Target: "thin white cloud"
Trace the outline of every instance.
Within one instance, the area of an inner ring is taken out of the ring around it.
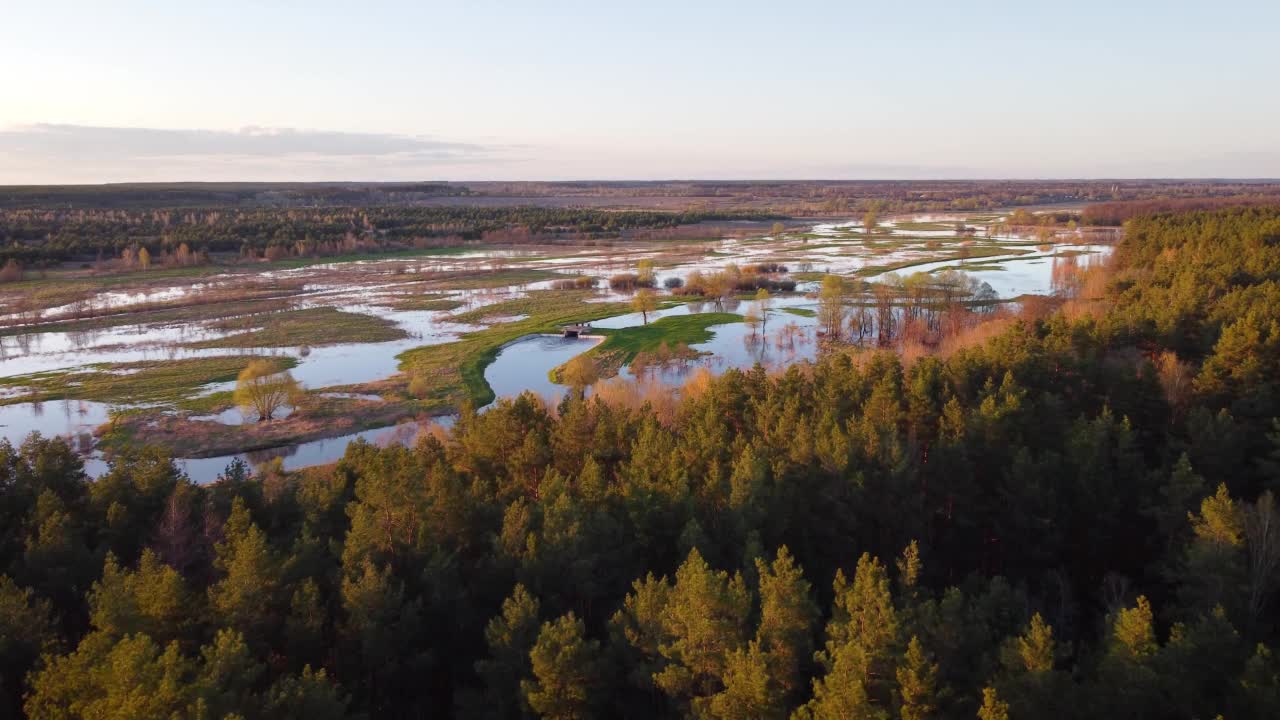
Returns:
[[[78,181],[96,182],[137,179],[203,179],[207,177],[246,179],[324,179],[354,177],[425,177],[476,164],[512,162],[512,147],[445,140],[426,136],[280,128],[246,127],[239,130],[173,129],[55,124],[36,124],[0,129],[0,182],[23,183]]]
[[[89,156],[121,159],[200,156],[274,157],[296,155],[341,156],[396,156],[435,159],[453,159],[490,154],[494,148],[468,143],[453,142],[418,136],[278,128],[246,127],[237,131],[90,126],[63,124],[35,124],[0,130],[0,151],[40,155],[51,159],[60,156]]]

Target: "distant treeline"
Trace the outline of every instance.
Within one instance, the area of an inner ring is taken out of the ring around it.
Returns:
[[[846,181],[822,180],[753,181],[691,180],[683,181],[472,182],[360,183],[153,183],[80,186],[0,186],[0,209],[139,209],[293,207],[447,204],[496,206],[531,205],[569,207],[578,206],[673,210],[755,210],[793,215],[859,213],[872,209],[890,213],[989,210],[1019,206],[1160,199],[1255,196],[1280,197],[1280,183],[1269,181],[1184,180],[1028,180]]]
[[[446,183],[373,183],[359,184],[313,183],[135,183],[129,184],[48,186],[0,186],[0,208],[10,209],[21,208],[79,208],[83,209],[136,208],[296,206],[383,204],[405,203],[426,198],[463,197],[473,194],[466,186]]]
[[[280,253],[298,255],[391,249],[440,244],[438,240],[465,241],[479,240],[487,233],[501,233],[504,243],[555,235],[610,237],[627,230],[672,227],[708,221],[777,219],[769,213],[721,211],[705,212],[617,211],[535,207],[411,206],[354,206],[350,207],[153,210],[105,209],[30,209],[0,210],[0,263],[12,258],[29,265],[69,260],[119,257],[127,248],[148,249],[152,255],[185,245],[194,252]]]
[[[871,208],[883,213],[977,211],[1023,206],[1175,198],[1262,196],[1280,197],[1280,183],[1272,181],[1199,180],[859,180],[707,181],[627,182],[470,182],[467,187],[481,197],[517,196],[527,198],[651,198],[668,206],[757,207],[792,215],[861,213]]]
[[[1097,226],[1120,226],[1126,221],[1136,217],[1167,212],[1182,212],[1217,209],[1231,207],[1262,206],[1280,206],[1280,194],[1269,195],[1187,198],[1164,198],[1144,200],[1107,202],[1088,206],[1080,213],[1083,224]]]

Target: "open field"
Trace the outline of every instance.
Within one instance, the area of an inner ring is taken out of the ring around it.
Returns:
[[[176,403],[208,384],[234,381],[239,373],[255,356],[233,355],[207,358],[93,365],[81,369],[22,376],[0,377],[0,385],[18,388],[22,394],[0,399],[0,404],[35,402],[70,398],[105,403],[137,404]],[[282,372],[296,365],[296,359],[276,356],[269,359]]]
[[[255,348],[293,346],[316,346],[340,343],[372,343],[393,341],[406,337],[406,332],[392,321],[364,314],[340,311],[332,307],[316,307],[256,315],[241,316],[212,323],[211,329],[230,333],[221,338],[190,344],[194,348]]]

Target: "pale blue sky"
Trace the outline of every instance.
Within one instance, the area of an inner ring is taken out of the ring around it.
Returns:
[[[567,2],[249,1],[195,2],[0,0],[0,183],[152,180],[830,178],[1213,176],[1280,178],[1280,2],[1225,0],[1214,2],[875,2]]]

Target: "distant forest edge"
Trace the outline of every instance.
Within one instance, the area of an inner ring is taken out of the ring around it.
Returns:
[[[430,247],[479,241],[519,242],[620,237],[629,232],[662,230],[719,221],[765,221],[796,217],[851,217],[858,213],[978,212],[1010,207],[1087,204],[1081,220],[1086,224],[1117,225],[1132,216],[1164,209],[1208,209],[1227,204],[1280,204],[1280,182],[1254,181],[827,181],[731,182],[691,181],[684,182],[276,183],[198,183],[0,187],[0,263],[12,261],[29,268],[112,259],[147,249],[148,256],[181,255],[197,262],[211,252],[273,257],[330,255]]]
[[[437,207],[372,205],[293,208],[106,210],[66,209],[0,210],[0,261],[14,260],[29,266],[72,260],[103,260],[147,250],[149,255],[183,252],[193,255],[234,252],[273,259],[448,246],[483,240],[510,243],[554,240],[565,235],[574,238],[615,237],[626,231],[645,229],[655,230],[712,221],[774,220],[784,216],[762,212],[722,211],[609,211],[528,206],[504,207],[447,206]]]
[[[1280,197],[1280,180],[1024,180],[828,181],[824,180],[748,181],[687,180],[683,181],[542,182],[520,181],[382,183],[366,182],[297,183],[144,183],[50,186],[0,186],[0,209],[67,208],[86,209],[232,207],[298,207],[390,205],[426,202],[471,205],[501,199],[527,200],[528,204],[601,205],[613,200],[622,205],[669,209],[699,209],[738,206],[791,214],[857,211],[872,203],[882,203],[888,211],[912,212],[989,209],[1034,204],[1257,195]]]

